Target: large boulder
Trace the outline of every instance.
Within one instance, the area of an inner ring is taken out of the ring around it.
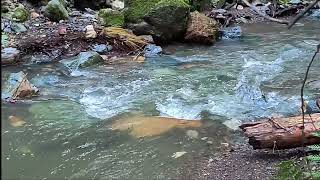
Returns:
[[[186,0],[151,0],[147,1],[141,0],[127,0],[125,6],[126,4],[127,9],[125,12],[125,20],[128,26],[132,29],[135,34],[140,35],[152,35],[156,42],[167,42],[181,38],[182,38],[185,31],[189,13],[190,11],[190,7]]]
[[[191,42],[196,43],[207,44],[211,44],[215,42],[219,35],[218,28],[218,23],[214,20],[196,11],[191,13],[190,14],[190,18],[189,18],[187,31],[185,36],[185,40]]]
[[[103,9],[99,10],[99,14],[98,14],[102,25],[106,26],[119,27],[123,27],[124,25],[124,16],[122,12],[108,8],[109,9]]]
[[[49,17],[51,20],[56,21],[57,21],[69,18],[68,17],[68,11],[66,9],[66,2],[63,0],[51,0],[47,5],[45,8],[45,13],[44,11],[45,16]]]

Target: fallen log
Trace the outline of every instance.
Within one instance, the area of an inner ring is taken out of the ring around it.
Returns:
[[[302,123],[302,116],[294,116],[296,117],[280,118],[275,118],[265,119],[257,122],[247,123],[241,124],[240,128],[245,134],[249,139],[249,144],[255,149],[286,149],[298,147],[301,147],[302,143],[302,129],[301,131]],[[320,138],[313,135],[314,132],[320,131],[320,113],[315,113],[305,117],[305,121],[304,132],[305,135],[304,140],[304,145],[320,144]]]

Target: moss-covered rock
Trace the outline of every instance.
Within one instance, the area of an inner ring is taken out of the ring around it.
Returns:
[[[125,12],[125,19],[126,23],[131,24],[144,23],[145,21],[148,28],[133,29],[134,32],[138,34],[151,34],[156,41],[166,42],[180,38],[184,34],[188,17],[190,11],[190,7],[186,0],[150,0],[146,1],[142,0],[127,0],[126,3],[127,10]],[[146,32],[142,31],[145,29],[149,30]]]
[[[19,6],[14,9],[12,16],[13,20],[14,20],[18,22],[23,22],[27,20],[29,16],[29,13],[21,3]]]
[[[63,19],[67,19],[68,17],[68,13],[65,6],[66,5],[64,0],[51,0],[47,5],[45,8],[45,16],[49,17],[50,19],[54,21],[58,21]]]
[[[191,10],[192,11],[200,11],[211,10],[213,6],[213,5],[217,3],[217,0],[192,0],[191,2],[190,0]]]
[[[124,25],[124,16],[122,12],[116,10],[108,9],[101,9],[99,12],[99,17],[101,21],[101,24],[105,26],[119,27],[123,27]]]

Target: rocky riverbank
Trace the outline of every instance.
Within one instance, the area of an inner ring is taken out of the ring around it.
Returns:
[[[212,44],[222,38],[239,38],[241,34],[241,29],[238,25],[242,23],[263,22],[264,18],[257,14],[251,9],[240,4],[229,7],[227,1],[222,5],[204,1],[200,3],[182,0],[174,1],[157,0],[144,3],[138,0],[130,0],[125,3],[121,1],[88,1],[83,2],[58,0],[34,2],[26,1],[7,0],[2,2],[2,18],[1,22],[2,34],[2,65],[6,65],[29,62],[34,55],[42,62],[48,63],[75,56],[81,52],[99,49],[100,53],[106,61],[117,57],[129,55],[138,56],[144,56],[144,47],[148,44],[164,45],[175,41],[204,44]],[[281,17],[286,18],[296,14],[308,4],[307,2],[289,2],[274,9],[272,5],[258,1],[251,3],[267,15],[273,13],[274,17]],[[137,41],[145,41],[136,46],[127,41],[128,36],[115,31],[107,33],[102,33],[105,27],[127,28],[126,32]],[[154,52],[154,56],[160,53],[160,47],[150,45],[147,52]]]

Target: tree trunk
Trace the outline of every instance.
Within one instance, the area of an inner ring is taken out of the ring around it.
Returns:
[[[294,117],[265,119],[257,122],[249,123],[243,123],[240,127],[245,134],[249,139],[249,144],[253,146],[254,149],[285,149],[298,147],[302,147],[302,116],[296,116]],[[312,115],[305,114],[304,145],[320,144],[320,137],[315,137],[312,133],[320,130],[320,113],[310,114]]]

